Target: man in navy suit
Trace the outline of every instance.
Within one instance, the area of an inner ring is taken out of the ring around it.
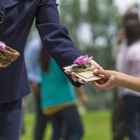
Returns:
[[[18,140],[19,136],[20,125],[21,117],[21,103],[22,97],[30,93],[30,90],[27,76],[26,71],[24,59],[24,49],[25,45],[30,29],[35,18],[36,18],[36,26],[38,30],[43,43],[46,48],[48,52],[54,59],[60,67],[61,69],[65,66],[72,64],[74,60],[78,57],[82,55],[77,49],[68,34],[68,31],[66,27],[60,24],[59,15],[57,7],[56,0],[0,0],[0,41],[5,42],[5,44],[20,52],[20,57],[14,62],[6,68],[0,68],[0,127],[0,140]],[[82,84],[73,81],[70,75],[67,76],[73,85],[78,87]],[[96,67],[99,67],[98,64],[94,63]]]

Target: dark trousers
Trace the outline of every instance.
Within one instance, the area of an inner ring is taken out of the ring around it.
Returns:
[[[126,124],[127,134],[129,138],[129,140],[140,140],[140,97],[136,96],[126,95],[124,97],[124,109],[126,121]]]
[[[22,108],[22,99],[18,99],[18,100],[12,102],[4,103],[0,104],[0,140],[19,140],[21,120]]]
[[[34,140],[43,140],[44,133],[48,120],[48,116],[44,115],[42,112],[40,104],[40,95],[39,93],[35,100],[36,102],[36,116],[37,114],[36,119],[34,131]]]
[[[66,128],[67,129],[64,131],[63,132],[65,132],[64,134],[64,140],[80,140],[83,134],[83,129],[82,124],[80,118],[80,117],[76,108],[76,106],[71,106],[69,107],[68,107],[54,114],[49,116],[51,123],[52,121],[53,129],[53,133],[52,140],[59,140],[62,135],[62,129],[63,130],[65,128]],[[66,127],[65,126],[64,128],[64,122],[66,125]]]
[[[124,140],[126,136],[126,129],[125,120],[123,106],[123,101],[120,101],[117,96],[117,87],[114,92],[115,92],[114,95],[114,97],[112,107],[112,140]]]

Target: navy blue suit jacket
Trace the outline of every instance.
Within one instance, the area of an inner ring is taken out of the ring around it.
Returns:
[[[30,90],[27,77],[25,64],[24,59],[24,49],[27,38],[34,19],[36,19],[36,26],[39,32],[41,38],[46,48],[49,53],[55,60],[57,62],[61,69],[65,66],[72,64],[75,59],[81,55],[82,55],[77,49],[72,41],[69,37],[67,28],[60,24],[59,15],[57,7],[56,0],[0,0],[0,16],[2,16],[0,19],[2,22],[2,17],[4,17],[4,22],[0,23],[0,40],[4,42],[9,46],[20,52],[20,57],[14,62],[6,68],[0,68],[0,102],[9,102],[18,99],[27,94],[30,93]],[[74,83],[68,75],[69,80],[76,86],[80,86],[80,83]]]

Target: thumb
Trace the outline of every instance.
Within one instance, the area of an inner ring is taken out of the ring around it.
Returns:
[[[105,75],[105,70],[96,70],[92,73],[95,75],[100,75],[98,74]]]

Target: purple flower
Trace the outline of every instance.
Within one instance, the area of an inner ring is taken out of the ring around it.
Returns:
[[[5,50],[6,48],[5,47],[5,43],[0,41],[0,48],[1,50]]]
[[[89,63],[90,59],[91,61],[93,57],[88,57],[88,55],[84,55],[86,56],[81,56],[76,59],[73,63],[79,65],[77,66],[82,66],[88,63]]]

